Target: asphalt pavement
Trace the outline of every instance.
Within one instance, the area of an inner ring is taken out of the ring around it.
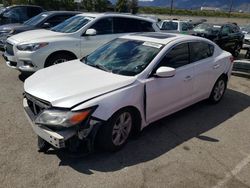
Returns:
[[[18,71],[8,68],[4,63],[3,59],[0,59],[0,172],[0,187],[75,187],[104,187],[108,188],[125,187],[167,187],[180,188],[188,187],[197,188],[213,187],[217,188],[224,187],[241,188],[250,187],[250,79],[232,76],[228,89],[222,101],[216,105],[211,105],[206,102],[201,102],[171,116],[163,119],[146,128],[137,138],[131,139],[123,149],[115,153],[106,153],[98,151],[88,156],[78,156],[62,151],[56,151],[52,150],[46,154],[37,152],[36,142],[37,138],[25,117],[22,106],[23,78]]]

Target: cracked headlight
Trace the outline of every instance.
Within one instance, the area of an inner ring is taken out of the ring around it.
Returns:
[[[27,44],[23,44],[17,45],[17,49],[21,51],[35,51],[41,48],[45,47],[50,43],[43,42],[45,43],[39,43]]]
[[[46,110],[41,113],[36,119],[35,122],[37,124],[47,125],[57,127],[70,127],[79,124],[85,120],[87,120],[93,112],[96,109],[94,108],[90,108],[85,110],[73,112],[72,111],[60,110]]]

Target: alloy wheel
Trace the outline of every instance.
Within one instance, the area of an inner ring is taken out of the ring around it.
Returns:
[[[112,131],[112,141],[114,145],[119,146],[123,144],[127,139],[130,133],[132,125],[132,117],[130,113],[128,112],[124,112],[120,114],[116,120]]]
[[[215,101],[219,101],[223,95],[225,90],[225,81],[223,80],[219,80],[214,89],[214,96],[213,96]]]

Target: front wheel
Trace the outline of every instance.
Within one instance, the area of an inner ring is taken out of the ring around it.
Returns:
[[[131,132],[134,120],[133,114],[128,110],[121,110],[114,114],[107,123],[107,124],[102,126],[99,131],[97,137],[97,144],[103,149],[107,151],[114,151],[118,150],[123,147],[126,143]]]
[[[47,67],[58,64],[68,61],[75,59],[74,57],[66,53],[67,54],[59,53],[57,54],[55,54],[51,56],[46,60],[44,68],[45,67]]]
[[[225,92],[227,85],[225,78],[221,77],[216,81],[216,82],[214,86],[210,95],[209,100],[210,102],[215,104],[219,102],[222,98]]]

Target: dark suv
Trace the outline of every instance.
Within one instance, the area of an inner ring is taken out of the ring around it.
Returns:
[[[22,23],[30,18],[35,16],[44,11],[42,7],[38,6],[28,5],[13,5],[15,6],[11,6],[4,8],[0,9],[0,25],[11,23]]]
[[[240,31],[240,29],[237,25],[233,23],[219,24],[204,23],[199,25],[194,28],[192,34],[198,36],[210,39],[220,46],[223,50],[229,51],[231,53],[236,57],[239,55],[241,47],[242,47],[244,38],[244,34]]]

